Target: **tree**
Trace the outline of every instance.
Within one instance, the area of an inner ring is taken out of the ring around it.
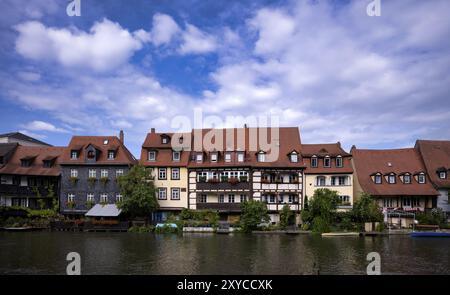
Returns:
[[[308,210],[301,216],[308,222],[312,223],[312,231],[320,233],[329,231],[331,225],[335,217],[336,212],[336,208],[339,201],[338,192],[327,189],[316,189],[308,205]]]
[[[147,217],[159,207],[156,197],[156,191],[153,180],[149,170],[147,170],[143,165],[137,165],[132,167],[126,175],[118,177],[118,182],[123,199],[122,201],[118,203],[118,208],[122,210],[124,214],[130,215],[132,217]]]
[[[250,232],[256,229],[259,224],[263,222],[268,222],[270,219],[268,213],[266,204],[259,201],[251,200],[245,202],[241,204],[241,208],[242,212],[241,217],[241,227],[244,232]]]
[[[358,223],[373,222],[379,222],[383,221],[383,215],[375,201],[369,194],[362,193],[359,199],[355,202],[351,212],[352,217],[354,221]]]
[[[285,205],[284,205],[280,213],[280,227],[283,229],[287,228],[287,227],[294,216],[294,214],[291,210],[289,205],[287,204]]]

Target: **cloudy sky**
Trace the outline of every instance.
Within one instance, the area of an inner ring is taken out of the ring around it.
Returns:
[[[176,130],[173,119],[180,115],[193,119],[195,107],[204,115],[223,120],[228,116],[241,116],[245,120],[251,116],[275,116],[282,126],[300,126],[303,143],[340,141],[347,149],[353,144],[361,148],[390,148],[411,146],[417,138],[450,140],[450,0],[410,1],[381,0],[381,16],[369,17],[365,9],[371,0],[344,1],[241,1],[81,0],[81,16],[69,17],[66,13],[67,0],[0,0],[0,132],[20,131],[55,145],[67,145],[71,135],[113,135],[124,129],[127,144],[136,156],[147,132],[153,127],[160,131]]]

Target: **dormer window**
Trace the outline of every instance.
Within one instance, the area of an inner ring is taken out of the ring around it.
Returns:
[[[31,162],[32,161],[23,159],[22,161],[21,159],[21,166],[24,167],[29,167],[31,166]]]
[[[216,153],[212,153],[211,156],[211,162],[217,162],[218,158],[218,154]]]
[[[149,151],[148,154],[148,160],[151,161],[155,161],[156,159],[156,152],[154,151]]]
[[[167,135],[161,135],[161,140],[162,144],[168,144],[169,142],[169,136]]]
[[[52,162],[54,161],[48,160],[44,160],[43,163],[43,167],[47,168],[51,168],[52,166]]]
[[[377,184],[381,184],[382,182],[382,176],[380,174],[376,174],[374,177],[374,182]]]
[[[88,151],[87,156],[88,159],[94,159],[95,157],[95,152],[93,150],[89,150],[91,151]]]
[[[178,151],[173,151],[172,158],[173,156],[173,161],[180,161],[180,152]]]
[[[341,168],[343,167],[343,161],[342,156],[338,155],[340,156],[337,156],[336,161],[336,167]]]
[[[225,162],[231,162],[231,152],[226,152],[225,155]]]
[[[259,152],[257,156],[258,162],[265,162],[265,153],[263,152]]]
[[[203,154],[200,153],[196,155],[196,161],[200,163],[203,162]]]
[[[78,159],[78,151],[73,150],[72,152],[71,150],[71,159],[76,160],[74,159]]]
[[[411,175],[409,174],[405,174],[403,177],[403,182],[406,184],[410,184],[411,182]]]
[[[439,173],[439,178],[442,179],[446,179],[447,177],[447,173],[444,171],[440,172]]]
[[[329,156],[326,156],[324,159],[324,167],[329,168],[331,167],[331,160]]]
[[[426,182],[425,175],[424,173],[420,173],[418,176],[418,183],[423,184]]]
[[[244,162],[244,153],[243,152],[239,152],[237,156],[238,156],[238,162]]]
[[[317,156],[313,156],[311,159],[311,167],[313,168],[317,168],[318,166],[318,161]]]
[[[294,163],[297,163],[298,161],[298,154],[296,152],[292,152],[290,155],[290,161]]]
[[[108,152],[108,160],[113,160],[115,157],[115,151],[111,150],[109,151]]]
[[[395,174],[389,174],[388,177],[388,183],[393,184],[397,183],[396,182],[396,179]]]

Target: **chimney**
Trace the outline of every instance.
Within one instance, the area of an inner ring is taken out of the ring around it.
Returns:
[[[248,125],[246,124],[244,124],[244,128],[248,128]]]
[[[124,134],[123,130],[120,130],[119,137],[121,143],[124,144]]]
[[[151,128],[151,133],[155,133],[155,128]]]

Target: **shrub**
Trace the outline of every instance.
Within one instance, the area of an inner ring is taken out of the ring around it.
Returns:
[[[165,226],[160,227],[156,227],[155,229],[155,233],[166,234],[180,233],[181,231],[180,227],[173,227],[167,224],[163,225]]]
[[[243,203],[241,205],[242,212],[240,221],[243,232],[250,232],[253,230],[257,229],[258,225],[263,222],[268,222],[270,219],[267,210],[266,204],[255,200],[251,200]]]
[[[285,229],[286,229],[289,224],[292,220],[293,217],[295,217],[294,212],[291,211],[290,206],[286,204],[287,205],[284,205],[280,213],[280,225],[279,223],[280,228]]]

